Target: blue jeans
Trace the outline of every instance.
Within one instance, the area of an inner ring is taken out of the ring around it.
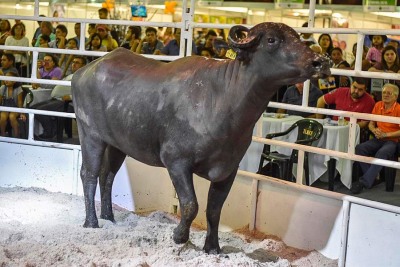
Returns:
[[[392,157],[396,153],[397,147],[397,142],[381,140],[375,138],[370,140],[369,140],[356,146],[355,151],[356,155],[368,156],[386,160]],[[368,188],[372,187],[374,181],[383,167],[383,166],[371,164],[360,162],[361,170],[362,168],[363,175],[360,179],[360,183],[361,182]]]

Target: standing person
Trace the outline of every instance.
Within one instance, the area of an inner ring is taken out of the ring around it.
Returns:
[[[284,103],[301,106],[303,101],[303,93],[304,83],[298,83],[289,87],[288,87],[283,96],[282,103]],[[309,92],[308,107],[316,107],[318,99],[323,95],[322,91],[315,86],[310,84]],[[305,117],[315,117],[314,115],[307,113],[299,111],[280,109],[278,109],[277,113],[286,113],[290,115],[295,115]]]
[[[370,121],[368,127],[375,137],[367,141],[356,146],[355,153],[362,156],[372,156],[381,159],[389,159],[396,153],[400,134],[400,125],[391,123],[376,121]],[[396,101],[399,94],[399,89],[396,85],[388,83],[383,86],[382,91],[382,101],[379,101],[374,107],[372,114],[397,117],[400,117],[400,104]],[[383,166],[360,162],[360,164],[363,174],[358,180],[352,184],[351,191],[354,194],[358,194],[362,192],[363,188],[370,188],[374,186],[374,182]]]
[[[134,51],[135,53],[138,45],[139,45],[141,34],[141,27],[139,26],[129,26],[125,35],[124,41],[122,42],[121,47],[125,47],[124,48]]]
[[[384,43],[386,42],[387,38],[387,36],[385,35],[369,35],[369,39],[371,40],[372,44],[372,45],[367,54],[366,59],[370,61],[370,62],[373,67],[377,62],[381,62],[382,55],[382,51],[384,47]]]
[[[115,41],[116,39],[117,45],[118,43],[117,48],[119,45],[119,39],[118,32],[113,29],[112,29],[111,25],[104,25],[106,28],[107,32],[109,32],[111,36]],[[103,19],[105,20],[109,19],[109,12],[107,8],[100,8],[98,11],[98,13],[99,19]]]
[[[98,11],[99,20],[100,19],[108,19],[108,9],[106,8],[100,8]]]
[[[140,41],[138,46],[136,50],[137,53],[144,54],[150,54],[159,55],[164,46],[162,42],[157,38],[157,31],[156,29],[152,27],[148,27],[145,31],[146,36],[142,39]]]
[[[326,57],[330,57],[331,51],[333,48],[333,42],[331,36],[328,34],[321,34],[318,39],[318,43],[320,46],[322,50],[322,54],[328,56]]]
[[[12,81],[5,81],[3,86],[0,87],[0,102],[2,106],[11,107],[18,107],[23,108],[23,91],[21,87],[18,82]],[[20,116],[22,120],[26,120],[25,114],[21,114],[17,112],[2,111],[0,114],[0,135],[5,137],[6,133],[6,127],[9,120],[12,128],[13,137],[19,138],[19,126],[18,119]],[[6,76],[10,76],[19,77],[18,73],[11,71],[6,74]]]
[[[336,105],[336,110],[340,110],[347,111],[365,113],[371,113],[375,103],[371,95],[366,92],[366,81],[364,78],[356,77],[353,82],[350,88],[346,87],[342,87],[338,88],[331,92],[320,97],[317,102],[317,108],[325,108],[325,105]],[[361,120],[357,122],[360,128],[366,128],[368,125],[368,121]],[[323,115],[319,114],[316,114],[316,118],[323,119]],[[333,116],[333,120],[338,120],[338,116]]]
[[[11,34],[6,40],[5,45],[10,46],[18,46],[29,47],[29,40],[25,35],[25,28],[23,24],[22,23],[20,24],[15,24],[11,29]],[[5,51],[8,52],[12,52],[15,58],[15,66],[18,70],[22,77],[27,77],[27,71],[28,53],[24,51]]]

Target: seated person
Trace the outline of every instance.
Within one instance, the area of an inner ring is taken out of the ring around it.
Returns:
[[[202,48],[200,52],[199,50],[199,55],[207,58],[213,58],[214,56],[214,51],[208,48]]]
[[[65,101],[72,101],[71,91],[71,87],[62,85],[56,85],[53,90],[51,94],[52,99],[35,104],[30,108],[36,109],[52,111],[64,111],[64,107]],[[56,135],[57,129],[57,122],[55,117],[44,115],[36,115],[35,117],[42,125],[45,133],[35,138],[41,140],[45,140],[52,139]],[[86,65],[86,57],[82,56],[75,55],[72,61],[72,73],[62,80],[71,81],[73,76],[73,73],[80,68]],[[72,110],[69,111],[72,112]]]
[[[199,54],[204,48],[206,48],[212,51],[213,49],[213,43],[215,39],[216,39],[218,35],[217,34],[214,30],[208,30],[206,36],[205,34],[204,40],[199,38],[200,39],[196,40],[197,50]],[[204,42],[204,43],[201,42],[205,41]]]
[[[121,47],[131,50],[136,53],[136,49],[140,41],[141,33],[141,27],[139,26],[129,26],[126,32],[123,42],[122,41]]]
[[[368,126],[370,131],[374,134],[374,138],[367,141],[356,146],[355,151],[356,155],[369,156],[381,159],[388,159],[396,153],[398,143],[400,135],[400,125],[391,123],[370,121]],[[383,86],[382,93],[382,101],[377,102],[371,114],[400,117],[400,104],[396,101],[399,94],[399,89],[397,85],[388,83]],[[382,167],[383,166],[360,162],[360,164],[363,174],[360,179],[352,184],[351,191],[354,194],[358,194],[365,188],[369,188],[373,187],[375,181]]]
[[[99,35],[101,39],[101,45],[102,45],[107,48],[108,53],[109,52],[119,47],[117,42],[112,36],[109,32],[109,28],[106,25],[102,24],[98,24],[96,27],[97,32]]]
[[[304,83],[298,83],[289,87],[288,87],[283,96],[282,103],[297,105],[301,106],[302,105],[303,95],[303,91]],[[308,104],[309,107],[316,107],[318,99],[323,95],[322,91],[316,87],[311,84],[310,84]],[[315,117],[315,115],[299,111],[289,110],[288,111],[287,109],[287,114],[300,116],[305,117]],[[278,109],[277,113],[285,113],[286,111],[285,109]]]
[[[1,62],[0,75],[4,76],[5,75],[9,72],[11,72],[19,74],[17,69],[15,67],[15,58],[13,54],[11,53],[3,53],[3,55],[1,57]],[[4,85],[4,81],[0,84]]]
[[[217,38],[218,39],[214,39],[213,44],[213,50],[215,54],[214,58],[223,59],[227,59],[226,54],[229,49],[229,46],[226,41],[225,41],[221,39]]]
[[[65,77],[72,73],[71,68],[71,63],[74,57],[74,55],[72,55],[62,54],[60,58],[59,65],[60,67],[63,71],[62,77]],[[66,49],[77,50],[78,48],[78,46],[77,39],[73,38],[69,38],[67,42],[67,45]]]
[[[356,77],[352,83],[351,88],[345,87],[338,88],[331,92],[320,97],[317,102],[317,108],[325,108],[326,105],[336,105],[336,110],[340,110],[347,111],[365,113],[371,113],[374,106],[375,102],[370,94],[366,92],[366,86],[367,82],[365,78]],[[360,128],[366,128],[368,125],[368,121],[361,120],[357,122]],[[324,116],[320,114],[316,114],[316,118],[323,118]],[[338,120],[338,116],[333,116],[333,120]],[[347,117],[346,120],[350,120]]]
[[[4,81],[5,85],[0,87],[0,102],[2,106],[11,107],[18,107],[22,108],[24,99],[23,98],[23,91],[21,87],[18,82],[12,81]],[[12,128],[13,137],[19,138],[19,128],[18,119],[20,118],[25,121],[26,119],[25,114],[21,114],[16,112],[12,112],[2,111],[0,114],[0,135],[5,137],[6,133],[6,127],[9,120]],[[10,76],[19,77],[18,73],[10,71],[5,76]]]
[[[48,42],[49,43],[50,41],[50,37],[47,35],[42,34],[39,38],[39,47],[45,48],[49,48]],[[38,55],[38,61],[43,61],[44,57],[47,53],[43,52],[39,52]],[[31,55],[32,57],[32,54]]]
[[[161,54],[164,55],[179,55],[180,48],[181,30],[180,28],[175,28],[174,35],[174,39],[170,40],[161,50]],[[198,54],[197,53],[196,47],[193,41],[192,44],[192,55]]]
[[[137,47],[136,52],[142,54],[149,54],[160,55],[162,50],[164,46],[162,42],[157,38],[157,31],[156,29],[152,27],[148,27],[145,31],[145,37],[141,39]]]
[[[58,24],[56,27],[55,31],[56,39],[52,41],[50,41],[48,45],[49,45],[50,48],[55,48],[64,49],[66,46],[67,42],[67,38],[68,30],[66,26],[62,24]]]
[[[61,80],[62,78],[62,69],[58,67],[58,61],[57,57],[52,54],[46,54],[43,61],[38,61],[38,65],[37,76],[38,79],[42,79]],[[36,83],[32,84],[32,89],[36,89],[40,87],[43,88],[48,88],[52,89],[56,85],[46,84],[37,84]]]

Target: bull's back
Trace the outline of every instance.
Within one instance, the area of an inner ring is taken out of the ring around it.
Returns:
[[[212,70],[203,63],[212,64],[217,61],[211,61],[200,58],[183,58],[167,64],[135,54],[125,49],[117,49],[96,61],[91,63],[74,74],[72,82],[72,91],[77,119],[82,128],[111,145],[118,148],[127,154],[149,165],[162,166],[160,158],[160,150],[162,146],[173,138],[184,135],[194,139],[194,143],[201,138],[198,133],[207,131],[208,126],[202,125],[204,113],[197,106],[198,100],[192,99],[194,95],[203,100],[206,94],[207,86],[203,86],[197,81],[216,80],[209,77]],[[190,90],[197,86],[199,93],[194,93]],[[181,149],[190,149],[191,145],[189,143],[186,147]],[[201,79],[200,75],[204,75],[207,79]],[[198,85],[193,86],[193,79]],[[179,151],[179,141],[176,147]]]

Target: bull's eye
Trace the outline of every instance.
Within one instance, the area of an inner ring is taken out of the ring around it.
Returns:
[[[271,44],[275,43],[275,38],[274,38],[271,37],[267,39],[267,41],[270,45]]]

